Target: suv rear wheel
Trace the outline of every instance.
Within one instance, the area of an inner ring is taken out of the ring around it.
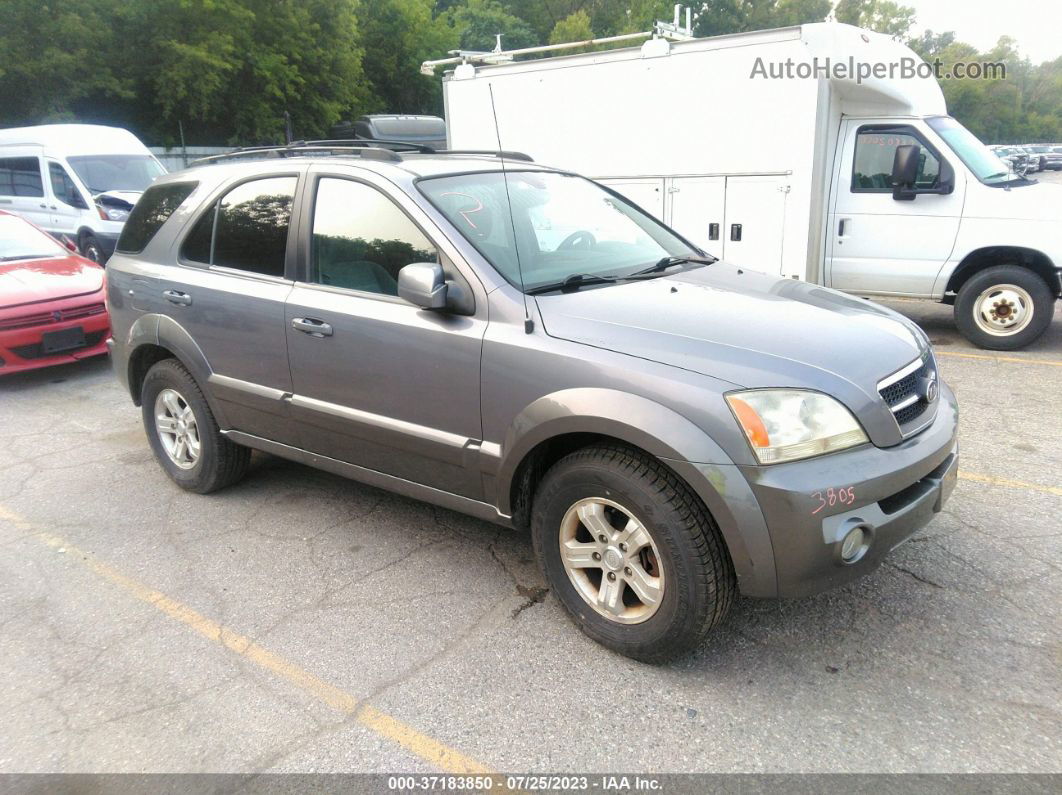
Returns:
[[[954,307],[955,321],[962,335],[979,347],[994,350],[1013,350],[1021,348],[1036,340],[1050,325],[1054,307],[1054,297],[1047,285],[1035,272],[1017,265],[1000,265],[977,273],[965,282],[958,292]]]
[[[595,640],[624,655],[647,662],[663,662],[694,650],[724,617],[736,594],[736,578],[725,545],[713,520],[689,487],[656,459],[620,446],[593,446],[570,454],[548,470],[535,496],[532,529],[534,547],[549,584],[582,631]]]
[[[176,359],[166,359],[155,364],[147,373],[141,391],[142,412],[145,429],[156,459],[172,480],[184,489],[205,494],[236,482],[246,473],[251,450],[235,444],[221,434],[216,421],[198,385],[188,371]]]

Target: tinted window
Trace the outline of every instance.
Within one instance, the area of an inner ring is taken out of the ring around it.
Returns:
[[[204,212],[197,221],[183,242],[180,254],[182,258],[202,263],[209,264],[211,260],[211,248],[214,224],[217,206],[216,201],[208,211]]]
[[[851,190],[857,192],[892,191],[891,173],[896,150],[901,145],[917,145],[921,147],[920,163],[915,183],[915,188],[928,188],[935,185],[939,176],[940,165],[937,158],[920,139],[909,133],[893,130],[862,130],[857,134]]]
[[[49,163],[49,175],[53,193],[56,199],[70,206],[82,209],[87,209],[87,205],[73,181],[61,164],[57,163]]]
[[[125,253],[138,253],[143,250],[157,232],[194,189],[198,183],[187,182],[161,185],[151,187],[143,194],[134,206],[123,228],[116,249]]]
[[[416,262],[438,262],[438,253],[430,241],[390,199],[372,187],[353,181],[327,178],[320,181],[317,192],[313,224],[312,282],[361,291],[397,296],[397,279],[399,270],[406,265]]]
[[[44,193],[39,161],[36,157],[26,157],[22,158],[0,158],[0,195],[15,196],[42,197]]]
[[[283,276],[288,229],[297,177],[266,178],[244,183],[233,189],[220,200],[215,228],[212,264],[272,276]]]

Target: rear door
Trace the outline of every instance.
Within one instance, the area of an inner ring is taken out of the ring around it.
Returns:
[[[723,233],[723,258],[728,262],[749,269],[771,274],[781,274],[788,184],[786,178],[779,176],[740,176],[727,178],[726,193],[726,218]]]
[[[668,204],[666,223],[695,244],[714,256],[723,257],[724,241],[722,231],[725,226],[726,187],[727,179],[722,176],[707,177],[678,177],[669,179],[666,192]]]
[[[41,158],[35,153],[18,153],[0,155],[0,209],[8,210],[29,220],[41,228],[49,231],[53,230],[52,217],[48,202],[50,198],[46,196],[45,182],[42,176]]]
[[[481,437],[480,366],[482,340],[486,327],[486,301],[481,292],[472,316],[418,309],[397,296],[398,271],[412,262],[439,262],[449,278],[464,290],[472,290],[476,278],[456,265],[458,253],[408,197],[374,175],[320,171],[308,187],[304,240],[300,237],[300,255],[306,263],[287,303],[285,322],[294,392],[291,402],[305,448],[318,454],[475,499],[483,493],[478,452]]]
[[[291,389],[283,306],[293,286],[287,268],[290,247],[294,246],[294,235],[289,236],[299,173],[293,170],[228,183],[200,212],[178,244],[178,267],[163,268],[159,283],[162,312],[183,328],[203,353],[212,371],[208,385],[214,397],[224,404],[223,409],[233,429],[290,445],[299,443],[287,402]]]

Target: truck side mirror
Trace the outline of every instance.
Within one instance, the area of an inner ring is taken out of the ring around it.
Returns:
[[[416,306],[431,310],[446,309],[448,287],[442,267],[436,263],[413,263],[403,267],[398,274],[398,296]]]
[[[914,187],[919,167],[921,152],[921,146],[917,144],[899,145],[895,152],[891,178],[893,189],[893,198],[897,200],[912,200],[914,196]]]

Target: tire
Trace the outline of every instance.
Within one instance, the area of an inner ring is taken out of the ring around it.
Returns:
[[[184,366],[174,359],[165,359],[155,364],[146,374],[141,393],[142,413],[145,430],[157,461],[173,481],[183,489],[202,494],[209,493],[237,482],[246,474],[251,450],[235,444],[221,434],[217,423],[197,383]],[[184,418],[184,424],[178,428],[173,419],[179,416]],[[174,434],[163,433],[162,425],[174,428]],[[186,440],[182,454],[179,442],[182,437]],[[193,437],[197,439],[198,447],[190,443]],[[194,423],[188,420],[188,409]]]
[[[1000,265],[978,272],[963,284],[958,293],[954,306],[955,321],[963,336],[978,347],[993,350],[1014,350],[1024,347],[1040,337],[1050,324],[1054,309],[1054,297],[1048,286],[1035,272],[1017,265]],[[1008,314],[996,316],[997,306]]]
[[[717,525],[689,487],[655,458],[621,446],[590,446],[567,455],[547,471],[534,497],[532,523],[533,548],[549,584],[580,629],[592,639],[621,654],[647,663],[662,663],[695,650],[727,613],[738,591],[733,566]],[[596,579],[599,601],[608,574],[614,575],[607,596],[619,591],[611,616],[591,604]],[[586,566],[569,568],[562,559],[563,537]],[[636,581],[644,593],[653,593],[647,583],[658,583],[655,605],[641,599],[631,583]],[[647,531],[648,545],[629,532],[632,518]],[[609,536],[607,545],[594,540],[594,528]],[[629,537],[629,546],[619,542]]]
[[[100,265],[104,265],[107,258],[104,254],[102,247],[98,240],[93,234],[86,232],[79,237],[78,246],[81,255]]]

